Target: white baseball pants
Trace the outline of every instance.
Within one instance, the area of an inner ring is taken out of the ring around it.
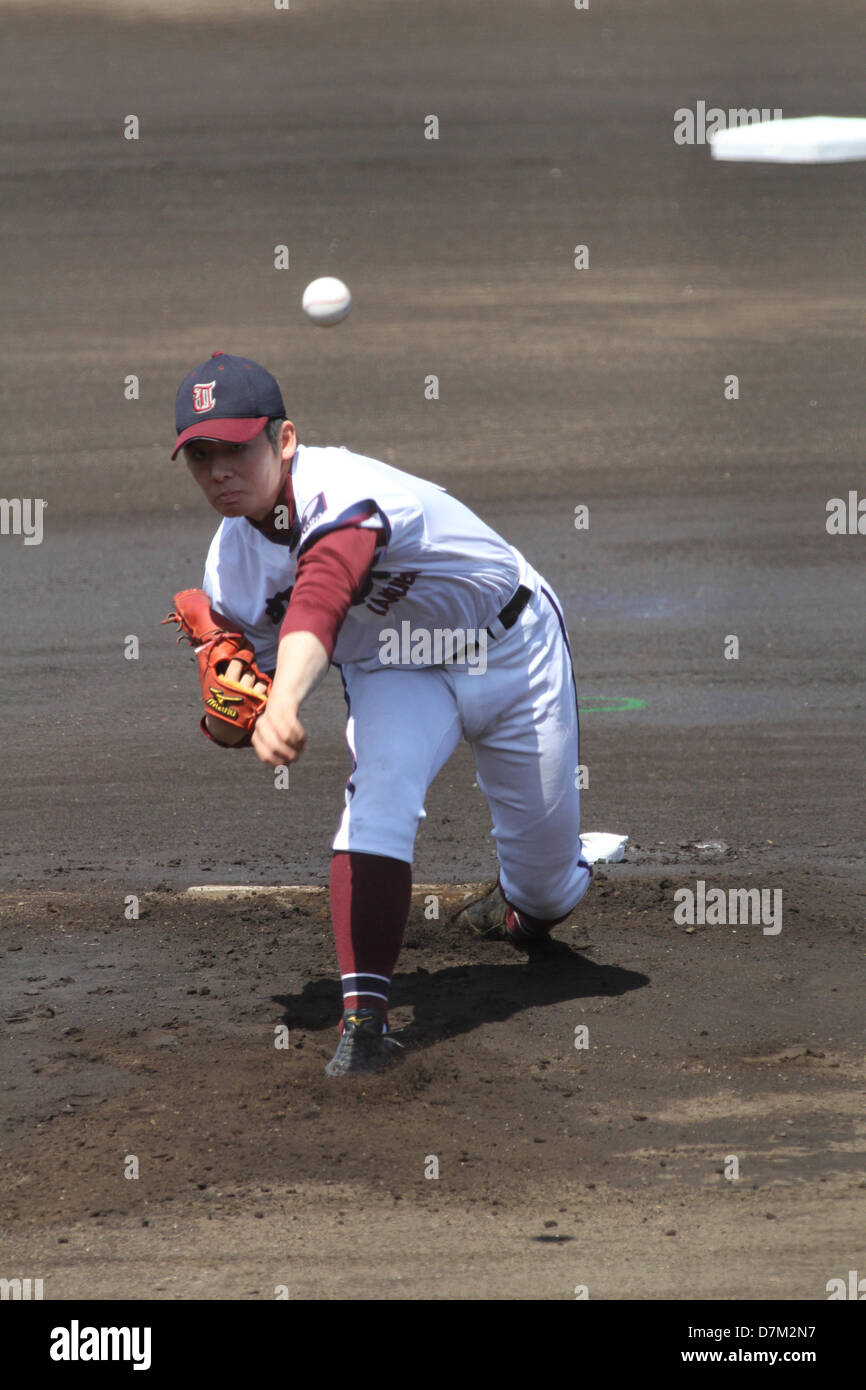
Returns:
[[[498,855],[502,892],[515,907],[539,919],[561,918],[577,906],[590,884],[590,869],[581,857],[578,778],[579,729],[572,659],[560,603],[542,577],[533,574],[534,594],[513,627],[496,639],[488,638],[485,672],[473,674],[465,667],[448,665],[402,669],[384,666],[368,672],[349,662],[341,668],[349,711],[346,738],[355,766],[347,784],[346,804],[332,849],[384,855],[412,864],[415,840],[429,786],[465,736],[474,754],[478,784],[489,803]]]

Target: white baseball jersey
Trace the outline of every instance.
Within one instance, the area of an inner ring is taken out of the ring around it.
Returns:
[[[274,671],[281,626],[301,554],[311,538],[350,523],[383,531],[384,543],[375,552],[369,590],[350,607],[331,659],[340,665],[348,708],[347,737],[353,763],[333,849],[385,856],[411,863],[429,785],[464,737],[473,749],[478,781],[491,809],[503,892],[518,909],[548,922],[560,918],[579,902],[591,881],[579,838],[579,731],[573,668],[565,623],[556,594],[516,549],[437,485],[346,449],[299,446],[293,459],[291,479],[297,515],[285,543],[269,538],[243,518],[224,518],[208,553],[204,586],[215,607],[245,632],[263,669]],[[435,661],[381,662],[381,633],[408,623],[412,629],[494,630],[483,671]],[[530,599],[508,630],[495,619],[521,584],[530,591]]]
[[[313,538],[345,525],[349,517],[363,517],[360,526],[384,531],[386,542],[375,552],[370,591],[350,608],[338,637],[332,661],[379,668],[380,632],[408,620],[413,628],[480,630],[490,625],[521,583],[533,589],[533,572],[521,554],[441,486],[340,447],[297,446],[290,475],[298,519],[290,545],[269,539],[242,517],[224,518],[208,552],[203,587],[217,610],[239,626],[253,645],[259,666],[266,671],[275,670],[280,627],[300,556]]]

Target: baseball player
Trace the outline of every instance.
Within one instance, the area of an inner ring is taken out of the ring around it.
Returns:
[[[490,804],[499,865],[499,879],[463,908],[458,919],[480,936],[508,942],[521,952],[537,950],[583,898],[592,877],[579,837],[577,696],[566,625],[556,594],[521,554],[441,486],[343,448],[300,445],[274,376],[251,360],[219,352],[187,376],[177,393],[175,446],[221,520],[207,555],[203,590],[176,595],[172,618],[196,646],[205,703],[202,732],[225,746],[252,746],[261,761],[274,767],[294,763],[306,748],[300,709],[334,664],[341,674],[348,714],[346,736],[352,763],[341,818],[331,845],[330,904],[344,1003],[336,1054],[325,1070],[331,1076],[382,1071],[400,1055],[388,1025],[389,990],[410,908],[414,843],[429,786],[464,737],[472,748],[479,786]]]

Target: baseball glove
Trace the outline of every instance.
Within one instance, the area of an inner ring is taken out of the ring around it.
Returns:
[[[233,735],[226,740],[236,747],[249,746],[256,719],[265,707],[271,686],[271,678],[257,669],[253,652],[245,636],[224,617],[213,611],[205,591],[194,589],[177,593],[173,598],[174,608],[162,624],[176,623],[179,629],[177,642],[186,638],[195,649],[206,713],[201,722],[202,731],[210,737],[205,721],[209,715],[231,727]],[[236,737],[241,730],[244,737]]]

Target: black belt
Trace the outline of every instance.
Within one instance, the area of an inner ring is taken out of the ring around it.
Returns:
[[[498,620],[505,629],[510,629],[516,622],[532,596],[532,590],[521,584],[506,605],[497,616]],[[486,628],[487,633],[495,640],[495,635],[490,628]]]

